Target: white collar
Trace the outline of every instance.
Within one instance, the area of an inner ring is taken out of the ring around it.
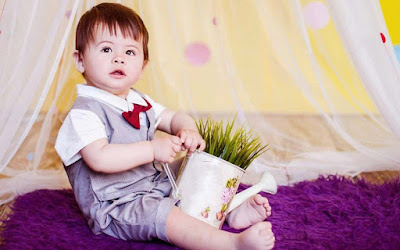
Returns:
[[[147,106],[147,104],[143,97],[133,89],[130,89],[127,95],[126,100],[99,88],[87,85],[87,84],[76,84],[77,92],[77,96],[84,96],[93,98],[99,100],[126,112],[133,108],[131,103],[137,104],[143,106]]]

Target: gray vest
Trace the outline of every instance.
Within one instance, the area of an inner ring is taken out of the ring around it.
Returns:
[[[155,186],[153,180],[160,175],[152,163],[142,165],[133,169],[118,173],[110,174],[105,174],[92,171],[82,158],[69,166],[64,167],[66,171],[75,194],[76,199],[84,213],[89,213],[90,206],[98,201],[111,201],[135,192],[150,192]],[[147,140],[152,140],[155,132],[155,114],[153,108],[149,109],[146,113],[146,121],[141,121],[141,124],[147,124],[147,126],[141,125],[140,129],[136,129],[126,121],[124,119],[121,114],[106,104],[89,97],[78,96],[72,108],[73,109],[81,109],[90,111],[96,114],[105,126],[108,142],[111,144],[125,144],[134,143]]]

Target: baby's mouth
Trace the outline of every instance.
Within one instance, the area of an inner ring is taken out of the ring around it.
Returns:
[[[122,76],[126,76],[125,75],[124,71],[120,70],[116,70],[110,73],[113,75]]]

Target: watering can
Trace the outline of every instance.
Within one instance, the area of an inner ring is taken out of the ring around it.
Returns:
[[[178,175],[177,180],[174,179],[167,164],[162,164],[165,172],[168,176],[172,186],[171,196],[180,199],[179,208],[184,212],[217,228],[221,228],[227,214],[245,201],[250,197],[261,191],[273,194],[277,193],[277,185],[273,176],[268,172],[264,172],[259,182],[251,187],[243,191],[235,196],[238,187],[241,179],[245,171],[237,166],[222,159],[204,152],[199,152],[195,151],[191,156],[187,156],[183,162]]]

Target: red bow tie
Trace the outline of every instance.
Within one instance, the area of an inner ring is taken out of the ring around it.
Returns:
[[[152,108],[151,104],[146,100],[147,106],[143,106],[136,104],[134,104],[134,108],[132,111],[124,112],[122,114],[123,118],[131,124],[134,128],[139,129],[140,129],[140,126],[139,115],[141,112],[145,112],[151,108]]]

